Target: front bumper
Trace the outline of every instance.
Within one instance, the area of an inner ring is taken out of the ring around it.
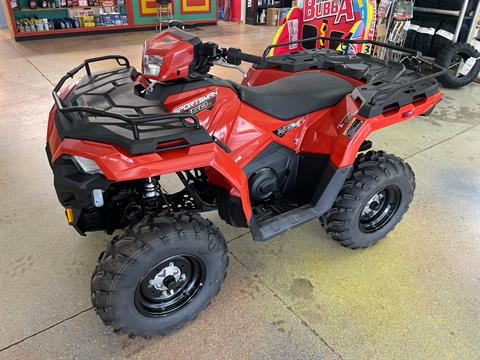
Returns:
[[[49,147],[47,143],[46,150],[46,154],[54,176],[54,184],[58,199],[65,209],[70,209],[73,217],[69,222],[82,236],[87,231],[103,230],[103,227],[99,225],[104,223],[103,219],[105,215],[102,208],[96,208],[93,202],[92,191],[95,189],[107,190],[112,183],[100,174],[87,174],[80,171],[68,155],[62,155],[52,163],[52,155]]]

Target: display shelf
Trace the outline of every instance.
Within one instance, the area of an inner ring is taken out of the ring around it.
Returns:
[[[57,29],[45,31],[24,32],[20,32],[16,34],[16,38],[17,37],[42,36],[60,34],[73,33],[90,32],[95,31],[118,30],[125,29],[129,28],[129,25],[119,25],[115,26],[99,26],[88,28],[83,28],[61,29]]]
[[[458,11],[431,8],[419,7],[414,7],[414,11],[435,14],[445,15],[457,17],[457,22],[456,29],[454,34],[453,41],[455,44],[458,40],[459,36],[464,20],[470,18],[466,14],[467,8],[470,0],[463,0],[462,8]],[[478,15],[476,10],[477,15],[472,18],[476,19]],[[477,3],[480,4],[480,1]],[[478,4],[477,9],[478,11]],[[469,38],[470,40],[470,35]]]
[[[30,12],[49,11],[65,11],[69,8],[39,8],[35,9],[13,9],[14,14],[15,13]]]
[[[53,37],[74,36],[87,34],[120,32],[155,28],[157,24],[155,9],[151,7],[152,0],[126,0],[124,4],[117,4],[110,6],[128,18],[128,24],[109,26],[99,26],[87,28],[58,29],[43,31],[19,32],[16,25],[18,18],[35,16],[39,18],[45,18],[52,20],[55,18],[64,18],[69,10],[102,8],[111,7],[102,5],[92,6],[78,6],[54,8],[44,8],[30,9],[27,0],[20,0],[21,9],[12,9],[10,5],[10,1],[2,1],[2,6],[4,7],[9,30],[13,39],[18,41],[38,39]],[[171,2],[174,4],[174,20],[180,20],[187,25],[201,25],[213,24],[217,23],[217,0],[183,0]],[[162,23],[167,26],[167,21]]]
[[[70,9],[84,9],[99,8],[110,7],[108,8],[115,7],[125,7],[125,5],[115,5],[111,6],[74,6],[70,7],[52,8],[42,8],[32,9],[28,8],[16,9],[12,9],[14,13],[21,12],[27,12],[48,11],[67,11]]]
[[[459,17],[461,12],[459,11],[430,8],[420,7],[414,7],[414,11],[426,13],[436,14],[443,15]],[[468,19],[472,17],[466,16],[465,15],[464,19]]]

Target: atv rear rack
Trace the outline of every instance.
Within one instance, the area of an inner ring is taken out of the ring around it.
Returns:
[[[282,71],[296,72],[314,69],[323,69],[335,72],[358,80],[365,81],[364,85],[357,87],[352,94],[354,98],[363,101],[358,114],[368,118],[432,95],[438,91],[438,85],[435,79],[445,74],[448,70],[440,66],[430,59],[425,57],[419,51],[395,45],[372,40],[356,40],[325,37],[315,37],[269,45],[265,49],[262,56],[256,66],[262,68],[279,67]],[[268,56],[270,50],[278,47],[318,40],[330,40],[348,44],[369,44],[399,51],[409,55],[418,61],[417,67],[407,67],[403,64],[394,62],[385,62],[366,54],[344,55],[333,49],[321,48],[300,51],[274,56]],[[427,74],[420,72],[422,68],[428,68]]]
[[[135,154],[169,149],[209,142],[213,141],[195,115],[187,113],[166,113],[158,101],[148,100],[140,96],[140,91],[141,84],[135,81],[140,74],[130,64],[126,57],[118,55],[111,55],[87,59],[64,75],[52,91],[53,97],[58,111],[55,119],[60,138],[66,137],[113,143],[120,145],[130,152]],[[86,74],[69,94],[64,99],[60,98],[59,93],[67,80],[72,78],[84,68]],[[89,64],[105,60],[115,60],[121,68],[93,74]],[[87,102],[100,103],[103,108],[82,105]],[[123,129],[130,129],[134,138],[126,137]],[[149,137],[141,136],[142,132],[146,133]],[[117,127],[119,131],[114,131],[112,127]],[[95,120],[89,122],[90,117]]]

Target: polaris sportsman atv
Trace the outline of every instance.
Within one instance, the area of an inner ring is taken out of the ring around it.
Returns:
[[[316,49],[278,56],[267,56],[273,46],[283,46],[289,43],[268,46],[262,57],[246,54],[235,48],[224,49],[176,28],[171,28],[150,38],[145,44],[141,73],[132,67],[125,57],[115,55],[86,60],[66,74],[53,90],[55,105],[50,112],[46,150],[54,175],[54,184],[69,223],[82,235],[90,231],[103,230],[110,234],[120,229],[100,258],[91,280],[92,302],[104,323],[130,335],[151,336],[168,333],[196,317],[219,291],[226,274],[228,259],[226,241],[216,226],[200,216],[201,212],[217,210],[220,218],[232,226],[249,228],[254,240],[266,240],[313,219],[320,219],[331,238],[352,249],[368,247],[387,235],[401,219],[413,197],[415,178],[410,166],[399,158],[381,151],[368,151],[373,144],[366,137],[375,130],[431,112],[441,98],[436,79],[445,71],[412,50],[370,41],[373,45],[384,46],[413,55],[409,65],[380,61],[367,55],[343,55],[332,49]],[[207,74],[213,65],[238,66],[243,61],[253,63],[241,85]],[[162,183],[166,174],[177,175],[182,191],[166,192]],[[116,69],[95,73],[91,69],[91,63],[113,59],[119,64]],[[87,74],[78,82],[64,88],[64,82],[84,68]],[[431,69],[428,76],[419,67]]]

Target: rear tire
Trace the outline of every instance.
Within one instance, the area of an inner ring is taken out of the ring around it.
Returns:
[[[189,321],[194,319],[210,302],[219,291],[226,274],[228,259],[226,241],[215,225],[197,215],[184,214],[162,216],[147,216],[137,224],[127,228],[110,242],[106,250],[101,256],[92,277],[91,287],[92,303],[105,325],[112,326],[116,332],[122,332],[132,336],[140,336],[149,337],[166,334],[181,327]]]
[[[390,155],[382,151],[376,152],[371,151],[358,156],[355,162],[353,172],[345,183],[332,208],[321,219],[330,237],[343,245],[352,249],[366,248],[374,244],[384,237],[401,221],[402,217],[407,210],[412,199],[415,187],[415,179],[414,174],[409,165],[396,156]]]

